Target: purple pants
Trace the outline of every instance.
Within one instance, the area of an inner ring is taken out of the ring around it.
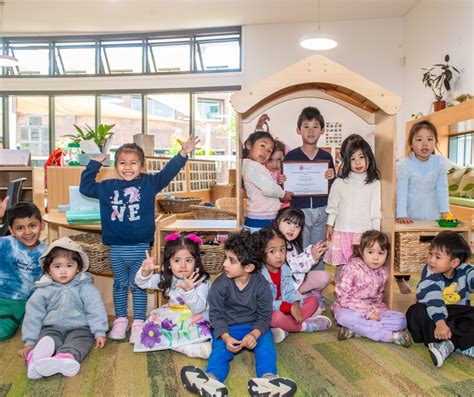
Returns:
[[[366,319],[362,313],[349,309],[341,308],[333,315],[338,325],[348,328],[356,334],[370,339],[375,341],[392,342],[392,335],[394,331],[398,331],[406,329],[407,325],[406,319],[404,314],[400,312],[388,310],[384,312],[380,313],[380,321]]]

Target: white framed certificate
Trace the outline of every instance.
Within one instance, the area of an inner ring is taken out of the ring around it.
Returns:
[[[325,174],[329,167],[329,160],[315,160],[313,161],[288,161],[283,163],[283,173],[286,177],[286,181],[284,184],[285,191],[293,192],[294,197],[323,196],[328,195],[329,191],[329,180],[325,178]]]

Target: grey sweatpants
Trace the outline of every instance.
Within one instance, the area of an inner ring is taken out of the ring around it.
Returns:
[[[90,327],[82,327],[71,330],[64,330],[54,326],[46,326],[42,328],[40,335],[40,339],[45,336],[50,336],[54,341],[56,349],[55,353],[68,353],[73,355],[78,362],[82,362],[90,351],[95,341],[95,337],[90,331]]]

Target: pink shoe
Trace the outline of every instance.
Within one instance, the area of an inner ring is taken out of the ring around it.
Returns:
[[[141,331],[144,324],[144,321],[142,320],[134,320],[132,324],[131,332],[129,341],[130,341],[131,344],[135,344],[136,339],[137,339]]]
[[[65,376],[70,377],[75,375],[79,372],[80,368],[80,363],[76,361],[73,355],[68,353],[59,353],[52,357],[42,359],[36,362],[35,367],[36,371],[42,376],[51,376],[59,373]]]
[[[306,332],[312,332],[321,331],[329,329],[332,325],[332,321],[327,317],[325,316],[320,315],[312,317],[311,317],[305,320],[306,326]]]
[[[128,330],[128,319],[125,317],[118,317],[113,322],[111,331],[107,334],[109,339],[117,340],[121,340],[125,339],[127,330]]]
[[[53,338],[46,336],[41,338],[34,348],[29,351],[26,356],[27,373],[28,379],[39,379],[43,377],[36,370],[35,366],[37,361],[46,358],[50,357],[54,354],[55,348],[55,344]]]

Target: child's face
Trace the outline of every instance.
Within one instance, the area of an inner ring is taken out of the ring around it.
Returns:
[[[279,172],[281,171],[281,167],[284,156],[283,152],[279,151],[275,151],[271,156],[267,163],[266,162],[266,167],[271,171],[275,172]]]
[[[32,249],[38,245],[43,225],[40,220],[33,216],[32,217],[22,218],[18,218],[14,219],[13,223],[9,228],[10,233],[20,242],[25,246],[30,249]]]
[[[267,268],[270,272],[274,272],[278,271],[278,269],[282,267],[286,260],[286,243],[282,238],[278,237],[274,237],[274,238],[270,240],[267,244],[265,251],[265,263]]]
[[[183,248],[176,252],[170,259],[170,267],[171,271],[176,278],[182,279],[186,278],[192,274],[195,269],[195,259],[192,255],[187,249]]]
[[[247,265],[243,266],[240,261],[236,254],[232,251],[226,250],[225,253],[225,259],[223,265],[223,271],[226,276],[231,279],[236,279],[246,277],[254,269],[254,265]]]
[[[429,252],[428,259],[428,265],[430,269],[433,273],[440,273],[447,277],[447,278],[451,278],[455,268],[460,264],[460,260],[458,258],[452,259],[444,249],[437,247],[432,247]]]
[[[297,132],[302,138],[303,144],[316,145],[320,136],[324,133],[324,128],[321,128],[320,122],[314,119],[312,120],[304,120],[302,123],[300,128],[297,128]]]
[[[49,270],[49,274],[53,281],[57,282],[61,284],[67,284],[74,279],[74,278],[79,271],[77,262],[69,258],[65,257],[55,257],[51,263]]]
[[[118,158],[116,164],[116,169],[119,176],[126,181],[130,181],[135,179],[140,176],[140,175],[143,170],[143,166],[137,153],[132,151],[121,152]]]
[[[411,148],[418,159],[422,161],[427,161],[434,150],[436,145],[436,140],[434,135],[432,131],[426,128],[422,128],[414,134],[413,138],[411,142]]]
[[[298,237],[301,232],[301,226],[298,225],[288,220],[281,220],[278,224],[279,231],[282,233],[289,242],[293,241],[298,238]]]
[[[366,265],[370,268],[374,270],[384,266],[387,256],[387,250],[382,250],[378,242],[376,240],[373,245],[365,247],[362,254],[363,260]]]
[[[273,151],[274,146],[274,142],[270,138],[266,137],[261,138],[256,140],[253,144],[247,142],[247,148],[249,151],[248,157],[253,160],[263,165],[267,163]]]
[[[362,150],[358,149],[352,154],[351,159],[351,171],[358,174],[362,174],[366,172],[368,168],[369,163]]]

